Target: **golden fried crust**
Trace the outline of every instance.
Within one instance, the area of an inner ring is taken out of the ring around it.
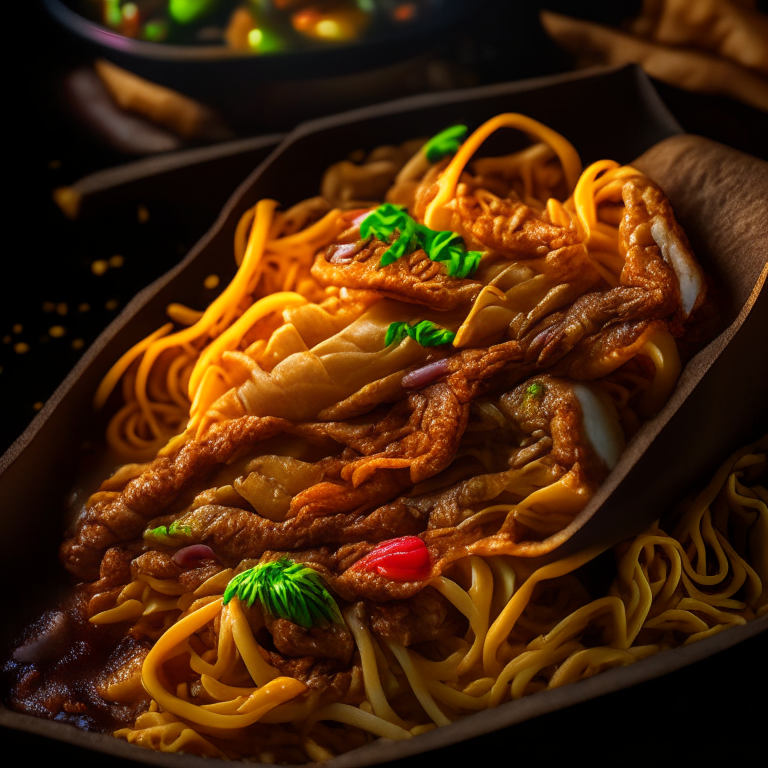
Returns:
[[[73,535],[61,545],[60,558],[64,566],[81,581],[93,581],[99,573],[99,564],[106,549],[116,543],[139,537],[147,521],[161,513],[180,494],[216,465],[224,463],[234,457],[237,452],[286,430],[291,426],[290,422],[272,417],[245,417],[213,428],[204,440],[187,442],[175,456],[159,456],[137,477],[129,481],[123,491],[98,494],[96,502],[88,505],[78,521]]]
[[[385,296],[441,310],[450,310],[473,302],[483,287],[480,283],[472,280],[449,277],[443,265],[429,259],[424,250],[418,249],[383,267],[379,266],[380,259],[389,246],[376,238],[364,243],[348,262],[332,263],[328,260],[337,246],[333,245],[318,254],[311,270],[312,275],[323,284],[358,289],[375,289]]]
[[[189,512],[184,519],[185,523],[200,531],[200,541],[212,547],[223,561],[234,565],[246,558],[260,558],[266,551],[289,552],[291,559],[298,560],[296,550],[349,545],[361,545],[360,556],[372,546],[366,543],[419,533],[425,525],[406,505],[389,504],[381,507],[374,503],[373,509],[369,506],[342,513],[329,511],[322,516],[300,515],[281,522],[274,522],[246,510],[213,505],[205,505]],[[388,498],[397,495],[398,491],[391,489]],[[394,473],[381,473],[386,476]]]
[[[568,227],[560,227],[548,221],[545,214],[525,204],[517,197],[502,198],[476,186],[477,179],[473,180],[465,174],[457,189],[457,195],[445,208],[451,212],[450,228],[459,233],[471,248],[491,249],[509,258],[527,258],[545,256],[551,251],[578,243],[581,239],[575,222]],[[434,172],[427,175],[416,192],[413,207],[413,216],[422,222],[428,206],[437,194],[440,175]]]
[[[545,220],[538,211],[526,205],[520,200],[504,199],[487,194],[480,197],[478,192],[457,196],[448,207],[452,209],[451,228],[461,233],[468,242],[476,242],[510,258],[543,256],[554,250],[580,242],[575,225],[566,228],[555,225]]]

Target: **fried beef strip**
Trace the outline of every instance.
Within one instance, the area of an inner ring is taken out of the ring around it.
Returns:
[[[625,264],[620,275],[620,285],[608,291],[587,294],[578,299],[568,309],[550,317],[545,328],[532,339],[527,353],[542,366],[552,365],[573,349],[580,341],[618,324],[634,324],[636,333],[651,322],[666,319],[677,325],[687,318],[704,300],[705,286],[702,273],[690,251],[686,237],[675,220],[669,203],[658,186],[645,177],[629,179],[623,186],[622,195],[626,210],[620,226],[621,246],[626,253]]]
[[[290,422],[272,417],[244,417],[237,420],[213,427],[202,441],[188,441],[175,455],[158,457],[137,477],[129,481],[122,491],[97,492],[90,500],[69,538],[61,546],[60,557],[65,567],[81,581],[92,581],[97,577],[100,562],[106,549],[119,541],[126,541],[140,536],[147,521],[157,516],[186,490],[206,476],[215,465],[227,462],[239,452],[290,427]]]
[[[288,620],[264,613],[265,625],[271,636],[277,651],[287,657],[301,657],[305,656],[336,660],[346,667],[350,663],[355,646],[350,630],[344,625],[330,624],[326,626],[306,629]]]
[[[544,214],[527,205],[516,196],[501,198],[478,186],[468,174],[464,174],[458,187],[456,197],[445,207],[451,212],[450,229],[460,234],[471,247],[488,248],[509,258],[521,258],[543,256],[557,249],[579,243],[581,238],[575,224],[563,227],[551,223]],[[411,212],[418,221],[423,222],[428,206],[437,194],[440,175],[435,169],[424,177],[423,182],[416,191]]]
[[[407,647],[419,643],[432,641],[451,636],[463,635],[467,628],[467,619],[442,595],[431,587],[425,587],[410,598],[383,602],[367,601],[366,606],[372,631],[387,640],[399,643]]]
[[[482,288],[481,284],[474,280],[449,277],[443,265],[430,259],[421,248],[384,267],[379,266],[380,259],[390,245],[377,239],[360,240],[354,247],[358,249],[349,259],[342,261],[337,258],[341,247],[353,245],[334,243],[324,252],[318,254],[310,272],[322,284],[361,289],[374,289],[385,296],[442,310],[449,310],[472,303]]]

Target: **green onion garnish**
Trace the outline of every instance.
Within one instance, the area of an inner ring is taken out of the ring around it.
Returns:
[[[374,210],[361,222],[360,231],[363,238],[372,235],[385,242],[395,238],[380,260],[379,266],[384,267],[418,248],[423,248],[429,258],[434,261],[445,263],[449,277],[465,278],[473,274],[479,266],[482,255],[481,251],[467,251],[462,236],[450,231],[436,231],[418,223],[408,215],[404,206],[395,205],[387,203]]]
[[[174,521],[170,526],[160,526],[144,532],[143,537],[145,540],[150,541],[167,546],[177,546],[182,541],[190,537],[192,533],[190,526],[182,524],[178,521]]]
[[[336,602],[326,588],[319,573],[313,569],[285,558],[274,561],[262,563],[235,576],[229,583],[224,593],[223,604],[227,604],[234,597],[250,606],[258,599],[264,610],[273,616],[283,618],[308,629],[330,623],[344,624],[344,620]]]
[[[394,322],[390,324],[385,337],[385,347],[393,343],[399,344],[408,335],[422,346],[427,347],[451,344],[455,337],[455,333],[449,330],[440,327],[430,321],[424,320],[410,326],[407,322]]]
[[[214,9],[217,4],[216,0],[170,0],[169,5],[169,14],[176,23],[184,25],[195,21]]]
[[[467,126],[463,125],[454,125],[442,131],[430,139],[423,147],[423,151],[430,163],[435,163],[447,156],[455,154],[458,150],[464,139],[467,133]]]
[[[524,397],[524,400],[527,401],[533,398],[537,398],[543,395],[545,391],[545,387],[541,382],[535,381],[527,387]]]

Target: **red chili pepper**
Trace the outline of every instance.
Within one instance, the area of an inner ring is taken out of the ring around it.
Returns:
[[[375,572],[394,581],[416,581],[423,580],[429,577],[431,570],[431,562],[429,553],[422,539],[416,536],[406,536],[383,542],[354,564],[352,568]]]

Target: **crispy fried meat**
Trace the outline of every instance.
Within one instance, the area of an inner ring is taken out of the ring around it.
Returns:
[[[473,247],[490,249],[510,258],[520,259],[544,256],[557,249],[579,243],[580,237],[575,224],[565,227],[555,225],[538,211],[527,205],[517,197],[500,198],[487,190],[476,186],[468,175],[464,175],[457,189],[457,196],[445,207],[451,212],[450,229],[461,234],[467,243]],[[413,205],[413,216],[422,223],[428,206],[437,193],[439,176],[434,174],[428,174],[416,193]]]
[[[214,427],[203,441],[188,441],[174,456],[159,456],[137,477],[129,481],[122,491],[98,492],[92,497],[76,524],[74,532],[63,544],[60,550],[60,557],[65,567],[80,580],[91,581],[97,576],[104,551],[118,542],[133,539],[141,535],[147,521],[161,514],[180,494],[205,477],[214,466],[230,461],[237,453],[285,430],[291,423],[272,417],[244,417],[235,421]]]
[[[449,636],[464,635],[467,627],[467,620],[449,601],[433,588],[426,587],[412,597],[404,600],[395,600],[382,603],[368,602],[367,609],[372,630],[384,639],[397,642],[407,647],[419,643],[436,640]]]
[[[444,266],[437,262],[430,260],[424,250],[418,249],[384,267],[379,266],[380,259],[390,245],[375,238],[353,244],[335,243],[324,252],[319,253],[312,267],[311,274],[323,284],[362,289],[375,289],[385,296],[442,310],[449,310],[472,303],[483,287],[475,280],[448,277]],[[358,249],[343,260],[338,255],[344,247]]]

